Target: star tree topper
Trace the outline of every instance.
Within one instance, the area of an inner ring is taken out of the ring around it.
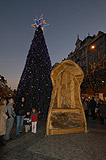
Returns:
[[[36,30],[40,25],[43,31],[44,31],[46,26],[50,25],[48,24],[47,24],[43,18],[43,13],[38,20],[38,18],[37,15],[35,19],[33,19],[35,23],[30,26],[34,27],[34,30]]]

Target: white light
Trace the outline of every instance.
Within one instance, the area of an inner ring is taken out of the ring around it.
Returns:
[[[95,45],[93,45],[92,44],[91,49],[95,49]]]

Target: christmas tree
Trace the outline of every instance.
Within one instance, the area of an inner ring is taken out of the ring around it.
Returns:
[[[51,68],[51,63],[44,37],[43,32],[44,28],[46,25],[45,21],[41,18],[39,19],[35,19],[35,24],[31,25],[36,28],[34,36],[32,43],[30,47],[26,62],[21,78],[18,86],[17,91],[15,95],[15,99],[16,103],[18,103],[21,97],[25,97],[26,105],[26,110],[32,109],[33,107],[37,109],[36,110],[41,112],[40,116],[46,117],[48,110],[48,109],[50,102],[52,87],[51,79],[50,78]]]

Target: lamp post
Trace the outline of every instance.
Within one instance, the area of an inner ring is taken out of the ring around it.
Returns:
[[[95,49],[95,45],[92,45],[91,48],[92,50]]]

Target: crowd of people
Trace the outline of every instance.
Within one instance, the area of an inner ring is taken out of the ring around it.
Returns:
[[[23,127],[23,123],[24,121],[25,131],[26,133],[31,130],[33,132],[31,133],[36,133],[38,118],[39,113],[40,115],[40,111],[37,113],[35,108],[32,108],[32,111],[28,110],[27,109],[25,103],[25,98],[23,97],[21,97],[20,102],[16,105],[15,106],[13,98],[9,98],[8,101],[4,98],[0,100],[0,146],[2,146],[6,144],[5,141],[8,141],[12,139],[11,136],[11,131],[13,127],[14,121],[15,119],[16,121],[16,136],[18,136],[22,133]],[[94,97],[90,100],[86,98],[83,99],[82,102],[85,113],[85,116],[88,121],[89,116],[93,117],[92,118],[92,120],[95,120],[98,116],[100,119],[101,125],[102,123],[103,125],[106,118],[106,100],[102,101],[103,100],[98,100],[98,102],[96,102]]]
[[[36,133],[37,124],[38,118],[38,114],[40,114],[40,111],[37,113],[35,108],[32,108],[32,111],[28,110],[26,110],[25,101],[24,97],[21,97],[21,98],[20,102],[16,105],[15,106],[13,98],[9,98],[8,100],[4,98],[0,100],[0,146],[7,144],[4,142],[9,141],[12,139],[11,136],[11,131],[13,127],[14,121],[16,118],[16,136],[20,136],[18,135],[22,133],[23,126],[23,122],[24,122],[25,130],[26,133],[31,130],[33,132],[31,133]]]
[[[86,120],[88,120],[89,116],[93,117],[92,118],[92,120],[94,120],[98,117],[100,119],[100,123],[103,124],[104,124],[104,122],[106,118],[106,100],[101,100],[100,98],[97,102],[93,96],[90,100],[88,98],[84,98],[82,101],[83,106],[85,113]]]

